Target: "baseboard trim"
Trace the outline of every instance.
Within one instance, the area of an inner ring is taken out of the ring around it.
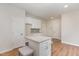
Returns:
[[[78,46],[79,48],[79,45],[77,44],[69,43],[71,42],[62,41],[62,43],[69,44],[69,45]]]

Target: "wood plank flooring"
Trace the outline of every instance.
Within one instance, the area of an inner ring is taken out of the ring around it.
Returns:
[[[52,49],[52,53],[51,51],[53,57],[54,56],[79,56],[79,47],[78,46],[74,46],[66,44],[62,44],[60,40],[55,40],[57,39],[53,40]],[[11,51],[1,54],[0,55],[1,56],[18,56],[18,49],[20,48],[15,48],[17,49],[14,49]]]
[[[12,50],[11,51],[0,54],[0,56],[18,56],[19,55],[18,48]]]
[[[70,45],[66,44],[62,44],[60,40],[55,40],[54,39],[53,43],[52,47],[53,45],[52,54],[54,56],[79,56],[79,47],[77,46]]]

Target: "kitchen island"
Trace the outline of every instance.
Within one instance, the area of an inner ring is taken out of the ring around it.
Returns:
[[[34,51],[34,56],[51,56],[51,37],[39,35],[40,36],[36,35],[34,36],[30,35],[32,36],[26,36],[25,38],[28,43],[29,43],[29,47],[31,47]]]

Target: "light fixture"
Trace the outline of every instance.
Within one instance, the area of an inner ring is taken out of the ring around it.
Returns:
[[[69,5],[64,5],[64,8],[67,8],[68,6]]]

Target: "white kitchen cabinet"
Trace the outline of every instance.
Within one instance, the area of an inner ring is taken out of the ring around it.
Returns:
[[[26,23],[25,26],[25,35],[30,35],[31,34],[31,30],[32,24],[30,24]]]
[[[40,28],[41,30],[41,20],[33,17],[26,17],[25,22],[26,23],[32,24],[32,28]]]
[[[32,23],[32,28],[41,28],[41,20],[37,20],[35,19]]]
[[[39,50],[40,49],[39,51],[39,55],[42,56],[50,56],[51,54],[51,47],[50,43],[51,45],[51,40],[46,40],[48,41],[45,41],[41,43],[40,44]]]
[[[34,51],[34,56],[51,56],[51,38],[44,38],[44,41],[43,38],[39,37],[41,39],[38,39],[34,37],[26,37],[26,41],[30,42],[29,43],[29,47],[31,47]],[[34,40],[34,38],[35,38],[35,39]]]

